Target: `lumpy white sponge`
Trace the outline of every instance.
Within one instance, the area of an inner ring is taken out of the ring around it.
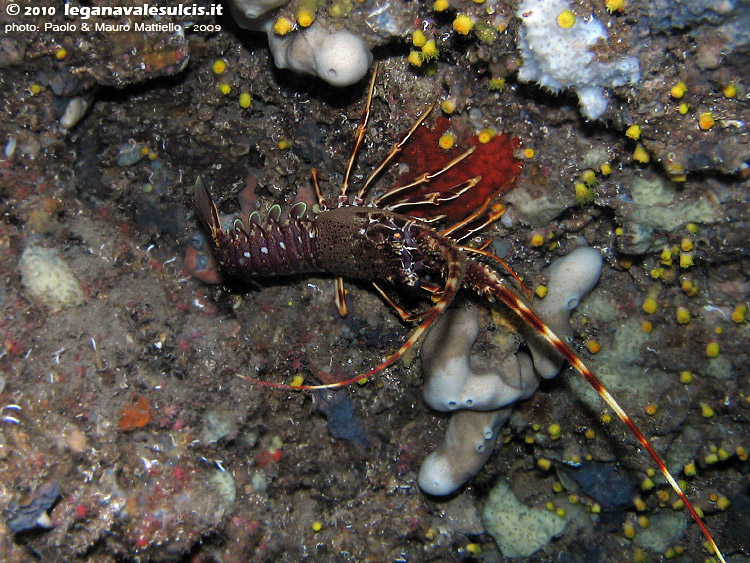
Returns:
[[[607,62],[596,60],[594,49],[597,43],[609,39],[604,26],[594,17],[578,17],[572,27],[564,28],[558,24],[558,14],[571,8],[567,0],[523,0],[519,6],[517,14],[522,21],[518,44],[523,60],[518,76],[522,82],[537,82],[541,86],[556,92],[571,88],[578,96],[581,112],[587,119],[599,119],[606,109],[608,104],[604,89],[637,82],[640,78],[639,61],[634,57],[623,57]]]
[[[538,316],[547,323],[555,334],[567,343],[573,339],[573,332],[570,326],[570,315],[585,295],[591,291],[598,281],[602,271],[603,261],[599,251],[590,247],[580,247],[567,255],[554,261],[545,271],[549,274],[548,293],[544,299],[534,303],[534,309]],[[525,338],[532,355],[535,370],[542,378],[552,378],[559,373],[564,360],[548,342],[529,327],[523,327],[521,331]]]
[[[421,489],[428,494],[439,496],[451,494],[479,471],[492,453],[499,430],[510,416],[512,409],[507,407],[502,409],[487,411],[461,410],[452,415],[443,443],[424,460],[418,475],[418,483]]]
[[[317,76],[333,86],[342,87],[356,83],[365,76],[372,61],[372,54],[364,40],[350,32],[345,30],[331,32],[316,20],[310,27],[282,36],[275,34],[272,28],[273,22],[269,19],[264,25],[264,29],[267,33],[269,44],[277,68],[286,68],[299,73]]]
[[[448,311],[437,321],[424,340],[421,351],[421,358],[425,381],[423,396],[428,405],[438,411],[453,411],[459,409],[490,410],[500,408],[531,395],[539,384],[533,373],[528,370],[524,373],[517,357],[513,356],[496,370],[482,370],[472,364],[471,349],[479,334],[479,324],[475,314],[469,310],[457,308]]]
[[[84,294],[80,284],[57,250],[40,247],[30,243],[22,253],[19,263],[22,283],[31,296],[39,300],[55,312],[67,307],[80,305],[84,299]]]

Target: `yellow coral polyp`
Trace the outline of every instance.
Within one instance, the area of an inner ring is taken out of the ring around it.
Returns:
[[[611,13],[624,11],[625,5],[625,0],[606,0],[605,5],[606,9]]]
[[[422,47],[427,42],[427,38],[422,30],[417,30],[412,33],[412,44],[416,47]]]
[[[490,128],[486,128],[479,132],[477,136],[479,142],[483,144],[489,143],[496,135],[496,131]]]
[[[670,93],[673,98],[678,99],[682,98],[687,91],[687,87],[683,81],[679,81],[670,89]]]
[[[653,314],[657,310],[658,306],[656,299],[652,298],[653,297],[648,297],[643,301],[642,305],[642,309],[645,313],[649,314]]]
[[[281,36],[285,35],[292,31],[293,27],[293,23],[288,19],[283,17],[279,17],[275,22],[273,28],[274,33]]]
[[[218,59],[213,62],[212,66],[212,70],[215,74],[219,75],[225,72],[227,67],[227,62],[223,59]]]
[[[560,28],[565,29],[570,29],[575,25],[576,21],[576,17],[574,13],[570,10],[563,10],[558,14],[557,19],[557,23]]]
[[[715,121],[712,113],[710,112],[705,112],[700,114],[699,119],[699,128],[704,131],[707,131],[714,127]]]
[[[748,308],[745,304],[740,304],[735,306],[732,312],[731,317],[732,321],[737,324],[741,324],[747,321]]]
[[[231,93],[231,86],[228,84],[224,83],[219,85],[219,90],[222,94],[227,95]]]
[[[650,161],[650,156],[648,152],[644,146],[640,143],[638,143],[634,151],[633,156],[634,160],[641,163],[645,164]]]
[[[686,308],[682,307],[678,307],[676,311],[676,319],[678,323],[683,325],[690,323],[691,319],[690,312]]]
[[[736,96],[738,92],[736,86],[733,84],[728,84],[723,90],[723,94],[726,98],[730,99],[736,97]]]
[[[640,126],[636,124],[634,124],[627,128],[625,135],[633,140],[637,140],[640,138],[642,130]]]
[[[534,247],[540,247],[544,244],[545,240],[543,235],[541,234],[534,234],[531,238],[531,245]]]
[[[441,12],[445,11],[449,8],[449,4],[448,0],[436,0],[433,5],[433,10],[437,12]]]
[[[239,104],[241,108],[246,109],[250,107],[252,103],[252,97],[249,93],[245,92],[244,92],[240,94],[239,99]]]
[[[715,358],[719,356],[720,352],[720,347],[717,341],[713,341],[708,343],[706,347],[706,356],[710,358]]]
[[[439,138],[438,143],[441,148],[445,150],[451,149],[455,144],[456,138],[454,134],[450,133],[445,133]]]
[[[432,60],[438,57],[439,51],[434,40],[428,40],[422,45],[421,50],[421,55],[423,60],[427,61]]]
[[[57,49],[55,53],[55,58],[58,60],[62,60],[66,58],[67,57],[67,53],[66,49],[61,47],[62,48]]]
[[[688,385],[693,382],[694,377],[691,371],[684,370],[680,372],[680,382],[684,385]]]
[[[442,111],[446,114],[452,114],[456,109],[456,102],[450,99],[446,99],[441,102],[440,106]]]
[[[536,153],[535,149],[528,147],[526,148],[525,148],[523,152],[524,158],[528,159],[532,159],[535,157]]]
[[[302,27],[308,27],[314,22],[315,18],[315,14],[308,10],[303,9],[299,11],[296,15],[297,23]]]
[[[454,30],[458,33],[462,35],[468,35],[474,27],[474,21],[468,15],[464,14],[459,14],[453,22],[452,26]]]
[[[416,51],[410,51],[407,59],[410,64],[417,67],[422,67],[423,60],[420,52]]]

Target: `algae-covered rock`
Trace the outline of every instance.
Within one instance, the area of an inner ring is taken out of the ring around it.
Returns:
[[[499,481],[490,493],[482,515],[482,521],[486,530],[493,538],[505,557],[513,558],[528,557],[549,543],[553,538],[562,533],[567,523],[566,520],[547,510],[529,507],[520,502],[509,487],[504,482]]]

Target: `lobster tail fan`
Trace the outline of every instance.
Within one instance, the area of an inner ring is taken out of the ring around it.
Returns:
[[[201,177],[198,177],[195,184],[195,201],[200,218],[209,230],[213,238],[221,229],[220,221],[216,207]]]

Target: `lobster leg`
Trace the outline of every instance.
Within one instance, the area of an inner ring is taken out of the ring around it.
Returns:
[[[238,377],[249,382],[269,387],[292,390],[312,390],[338,388],[347,386],[377,374],[397,362],[413,345],[417,343],[450,304],[464,281],[467,263],[466,258],[457,247],[449,246],[440,249],[448,265],[445,286],[434,306],[427,312],[426,317],[402,346],[382,363],[365,373],[343,381],[331,384],[295,386],[250,378],[240,374],[234,374]]]

